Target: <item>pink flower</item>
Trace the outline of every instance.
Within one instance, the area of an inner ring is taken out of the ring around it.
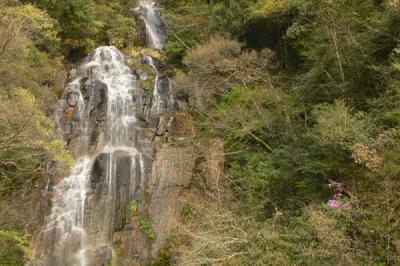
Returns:
[[[340,202],[335,199],[331,199],[330,201],[329,199],[327,204],[331,207],[335,208],[339,208],[341,207]]]

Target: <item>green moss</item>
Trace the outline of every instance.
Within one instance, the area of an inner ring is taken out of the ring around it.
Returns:
[[[128,218],[132,218],[134,216],[138,213],[138,203],[134,200],[132,200],[130,204],[129,203],[127,211],[128,215]]]
[[[145,218],[141,218],[139,222],[139,228],[145,232],[148,238],[154,240],[155,238],[155,233],[152,227],[151,226],[150,222]]]
[[[154,84],[154,80],[148,79],[149,80],[142,81],[141,84],[141,89],[142,89],[148,92],[152,92],[154,87],[153,84]]]
[[[130,67],[145,73],[146,73],[150,74],[147,80],[142,80],[140,84],[141,88],[142,89],[151,93],[154,87],[155,77],[155,73],[154,69],[150,66],[149,65],[140,63],[139,59],[137,53],[132,53],[131,57],[134,59],[129,64]]]

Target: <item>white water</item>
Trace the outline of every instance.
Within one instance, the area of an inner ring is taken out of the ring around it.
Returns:
[[[87,265],[87,251],[90,249],[84,227],[84,217],[86,194],[89,188],[91,169],[98,153],[110,153],[110,162],[113,162],[112,153],[119,151],[127,151],[133,161],[138,153],[129,139],[136,122],[132,90],[136,89],[136,82],[129,68],[124,63],[123,55],[114,47],[98,47],[95,52],[91,61],[81,66],[78,72],[87,75],[94,80],[98,80],[107,84],[108,90],[107,96],[108,100],[107,106],[106,137],[107,142],[102,151],[92,155],[88,153],[89,131],[89,114],[91,107],[85,104],[79,88],[79,82],[84,77],[79,77],[66,86],[66,92],[74,91],[79,95],[76,107],[81,121],[81,129],[80,144],[86,149],[86,153],[79,158],[70,176],[64,179],[55,186],[53,205],[50,215],[46,217],[44,229],[40,233],[38,238],[43,246],[36,249],[34,256],[43,259],[45,265],[76,265],[83,266]],[[110,204],[109,211],[113,208],[112,198],[114,186],[113,173],[114,167],[109,163],[107,180],[109,187],[108,195]],[[108,218],[113,219],[111,211]],[[112,221],[108,224],[112,225]]]
[[[166,32],[162,24],[160,16],[157,9],[154,1],[148,0],[139,0],[139,4],[142,10],[142,17],[145,23],[146,29],[147,45],[151,48],[162,50],[165,45],[167,37]]]
[[[160,74],[156,65],[153,58],[149,56],[144,56],[145,61],[153,68],[155,74],[155,78],[153,92],[153,98],[151,110],[151,114],[153,115],[157,115],[165,111],[165,107],[164,102],[162,98],[161,92],[162,86],[162,79],[160,79]]]
[[[82,157],[74,168],[70,177],[66,178],[62,181],[53,189],[56,196],[53,202],[53,207],[51,213],[46,219],[46,226],[41,233],[44,239],[54,244],[54,254],[71,252],[71,256],[66,262],[71,260],[72,265],[79,261],[79,265],[86,266],[86,260],[84,254],[79,250],[75,252],[75,247],[79,246],[83,247],[85,243],[85,233],[83,227],[83,222],[85,202],[85,198],[88,185],[87,176],[88,178],[91,168],[91,160],[87,157]]]
[[[147,47],[161,50],[165,45],[167,37],[166,31],[164,25],[162,24],[160,15],[154,1],[150,0],[139,0],[139,4],[140,6],[138,10],[141,14],[142,19],[145,22],[146,30]],[[144,61],[152,67],[155,74],[155,78],[153,92],[153,97],[151,109],[151,115],[156,116],[164,112],[173,110],[174,103],[172,85],[172,80],[165,77],[161,77],[161,74],[154,59],[150,56],[144,55],[143,57]],[[168,87],[168,93],[163,92],[163,87]]]

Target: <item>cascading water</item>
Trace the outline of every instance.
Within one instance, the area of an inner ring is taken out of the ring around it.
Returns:
[[[157,7],[156,6],[154,1],[148,0],[139,0],[140,7],[137,10],[141,15],[146,27],[146,40],[148,47],[161,50],[165,45],[167,37],[167,33],[162,24],[161,17]],[[151,112],[152,115],[157,115],[168,110],[172,112],[174,103],[172,88],[172,80],[167,77],[163,77],[162,78],[155,61],[151,56],[144,55],[143,60],[152,67],[155,73],[155,78],[153,94],[153,102]],[[163,92],[163,90],[168,90],[167,92]]]
[[[173,89],[172,80],[166,76],[162,77],[153,58],[147,55],[143,56],[143,60],[152,67],[155,73],[155,77],[153,93],[153,98],[151,110],[151,114],[155,116],[167,111],[173,111],[174,107]]]
[[[65,178],[54,187],[51,212],[45,219],[43,228],[35,235],[33,258],[29,265],[37,265],[54,266],[58,265],[73,266],[104,265],[108,263],[112,252],[113,232],[117,227],[121,227],[126,219],[118,210],[126,208],[123,204],[132,200],[135,193],[143,189],[145,184],[146,166],[150,160],[136,133],[136,127],[140,124],[148,100],[146,94],[139,88],[140,82],[132,69],[125,65],[123,54],[114,47],[98,47],[72,75],[72,80],[66,87],[56,115],[60,130],[77,159],[70,176]],[[141,61],[150,65],[155,71],[155,81],[151,106],[147,116],[154,117],[173,109],[172,81],[167,77],[161,75],[154,58],[144,55]],[[160,49],[164,46],[166,38],[165,30],[162,26],[158,12],[153,1],[139,1],[147,31],[147,40],[150,47]]]
[[[141,8],[141,14],[146,27],[146,31],[147,45],[151,48],[158,49],[162,49],[164,46],[167,38],[167,34],[165,29],[162,24],[161,20],[160,15],[154,1],[148,0],[139,0],[140,10]]]
[[[84,222],[86,195],[89,188],[91,171],[97,154],[106,153],[110,155],[108,165],[109,173],[106,181],[108,185],[107,200],[104,216],[111,232],[113,224],[113,211],[115,188],[113,154],[119,151],[126,151],[133,161],[140,156],[131,140],[133,128],[137,120],[135,116],[135,109],[138,105],[134,101],[133,92],[138,90],[136,81],[129,67],[125,66],[123,55],[114,47],[101,47],[96,49],[91,61],[84,64],[78,69],[78,77],[66,87],[65,93],[69,95],[78,95],[70,97],[70,101],[75,101],[77,118],[80,124],[79,150],[78,154],[83,153],[78,159],[71,175],[60,182],[54,189],[55,196],[51,214],[46,218],[45,227],[38,235],[37,242],[44,245],[36,248],[34,256],[42,259],[43,265],[88,265],[87,254],[93,247],[86,235]],[[90,125],[90,115],[94,108],[93,103],[94,93],[85,101],[80,88],[80,84],[85,77],[104,83],[107,89],[107,100],[105,141],[102,149],[94,154],[90,154],[88,148]],[[96,243],[96,245],[107,245],[110,243]],[[111,239],[103,239],[103,241],[111,241]],[[82,150],[86,148],[86,153]]]
[[[52,251],[47,258],[43,258],[42,264],[53,265],[86,265],[86,259],[83,251],[85,240],[85,234],[83,226],[83,221],[85,197],[87,186],[87,176],[89,176],[91,161],[88,157],[81,157],[80,160],[73,169],[71,176],[60,182],[54,189],[56,196],[53,202],[52,212],[46,219],[46,227],[40,233],[39,237],[43,244],[46,243],[42,250],[35,250],[44,254],[47,250],[47,245],[53,245]],[[59,254],[71,254],[67,258]],[[37,256],[40,254],[33,254]]]

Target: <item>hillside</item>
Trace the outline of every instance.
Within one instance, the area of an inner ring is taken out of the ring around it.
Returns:
[[[0,6],[0,265],[100,265],[400,265],[400,2],[396,0],[206,0],[162,0],[154,2],[147,0],[2,0]]]

